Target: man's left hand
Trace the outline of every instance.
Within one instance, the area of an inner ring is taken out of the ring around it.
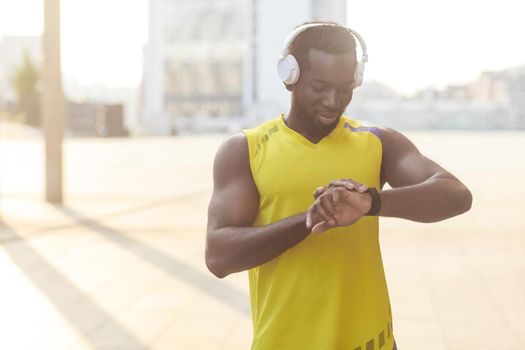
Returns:
[[[350,182],[346,180],[337,180],[332,182],[322,190],[318,189],[314,195],[317,195],[316,200],[307,212],[306,224],[312,231],[312,233],[320,233],[332,228],[340,226],[348,226],[354,223],[367,213],[369,212],[372,204],[372,198],[369,193],[364,193],[368,188],[355,182]]]

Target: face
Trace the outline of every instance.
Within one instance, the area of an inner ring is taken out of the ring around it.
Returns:
[[[307,57],[309,64],[301,70],[300,77],[297,83],[290,87],[293,93],[292,106],[294,113],[307,127],[323,130],[331,130],[336,124],[350,102],[353,94],[354,73],[356,65],[355,55],[349,54],[332,54],[311,48]]]

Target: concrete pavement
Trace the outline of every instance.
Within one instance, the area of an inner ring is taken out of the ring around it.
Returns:
[[[206,209],[211,192],[211,166],[214,154],[224,135],[170,138],[102,139],[67,139],[65,146],[66,201],[62,206],[42,203],[42,145],[39,139],[1,140],[0,147],[0,275],[2,279],[0,294],[0,349],[248,349],[252,337],[246,273],[239,273],[218,281],[207,271],[203,261]],[[525,174],[524,133],[420,133],[408,133],[422,151],[449,169],[469,185],[476,198],[470,214],[435,224],[420,224],[394,219],[382,219],[382,248],[394,315],[394,332],[400,349],[524,349],[525,344],[525,233],[520,222],[525,210],[525,190],[519,184]]]

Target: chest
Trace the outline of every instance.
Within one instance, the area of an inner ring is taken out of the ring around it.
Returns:
[[[378,186],[381,166],[381,142],[373,135],[342,135],[341,137],[314,145],[285,138],[274,138],[261,149],[255,162],[254,179],[260,194],[261,209],[275,204],[284,203],[293,211],[305,210],[313,201],[312,195],[316,188],[327,184],[333,180],[343,178],[350,178],[369,186]]]

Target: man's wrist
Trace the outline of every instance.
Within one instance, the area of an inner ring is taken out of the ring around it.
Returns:
[[[367,216],[378,216],[379,213],[381,209],[381,199],[379,193],[376,188],[372,187],[371,187],[367,189],[365,193],[369,193],[372,199],[371,207],[369,211],[364,215]]]

